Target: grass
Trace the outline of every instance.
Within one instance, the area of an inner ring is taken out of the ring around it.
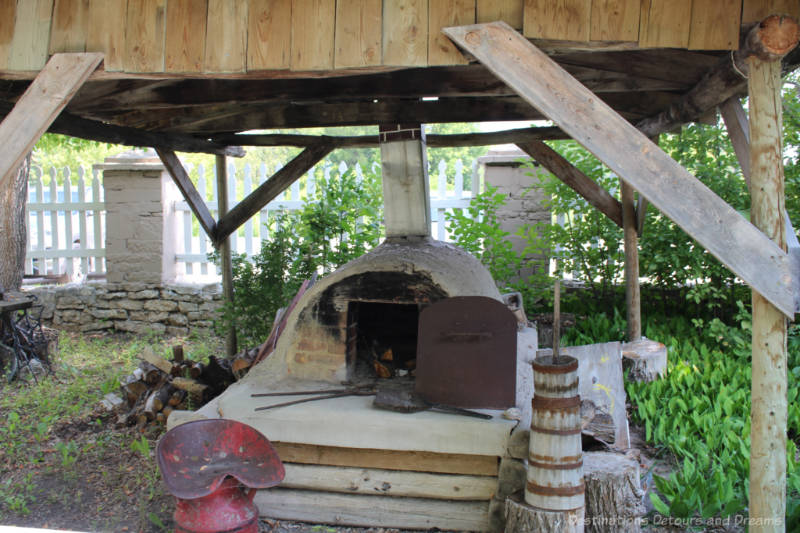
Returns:
[[[135,428],[119,427],[116,423],[116,415],[103,410],[99,402],[105,394],[119,391],[119,379],[130,373],[139,363],[137,356],[146,345],[156,352],[170,358],[173,344],[184,343],[186,356],[194,360],[207,360],[208,356],[222,351],[218,340],[209,336],[194,335],[181,339],[166,339],[156,335],[131,336],[62,334],[59,341],[59,350],[53,361],[54,374],[40,377],[37,385],[31,381],[0,384],[0,523],[39,527],[125,531],[160,531],[171,524],[172,498],[164,493],[154,458],[155,442],[164,428],[155,428],[141,435]]]

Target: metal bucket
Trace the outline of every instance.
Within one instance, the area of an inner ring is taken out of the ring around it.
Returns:
[[[535,393],[532,402],[532,416],[529,451],[529,459],[525,500],[528,504],[545,510],[564,511],[577,509],[584,506],[584,488],[582,462],[580,399],[578,392],[578,360],[568,356],[562,356],[555,359],[551,356],[536,357],[533,363]]]

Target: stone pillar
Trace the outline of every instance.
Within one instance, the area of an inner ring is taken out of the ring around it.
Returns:
[[[156,154],[150,150],[144,152],[135,150],[114,157],[106,158],[104,164],[94,166],[103,172],[106,213],[106,260],[107,282],[112,283],[135,282],[159,285],[174,280],[176,276],[175,256],[177,239],[177,217],[174,210],[174,202],[181,199],[180,193]]]
[[[518,229],[526,224],[533,225],[539,222],[550,223],[551,215],[549,208],[545,204],[548,199],[539,186],[538,175],[546,175],[547,171],[536,164],[533,171],[536,176],[530,176],[531,169],[527,166],[523,167],[523,161],[530,161],[530,157],[519,149],[515,148],[510,150],[492,150],[485,156],[478,158],[478,163],[484,167],[484,181],[486,185],[494,187],[506,197],[506,204],[497,213],[501,228],[510,233],[509,238],[515,251],[522,252],[525,246],[525,240],[515,235]],[[546,259],[545,254],[528,257],[532,260]],[[532,273],[532,268],[522,272],[523,276]]]

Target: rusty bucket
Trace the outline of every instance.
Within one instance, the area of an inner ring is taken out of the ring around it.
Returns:
[[[526,503],[542,509],[557,511],[567,511],[584,507],[584,484],[583,480],[580,405],[578,390],[578,360],[568,356],[539,356],[533,361],[534,389],[527,481],[525,496]]]

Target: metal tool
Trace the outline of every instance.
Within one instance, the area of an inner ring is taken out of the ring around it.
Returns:
[[[423,398],[412,390],[413,384],[409,383],[408,386],[388,386],[382,387],[377,390],[373,406],[382,409],[407,413],[414,413],[429,410],[434,410],[478,418],[485,419],[493,419],[491,415],[486,414],[462,408],[428,402]]]
[[[350,396],[367,396],[376,394],[375,386],[369,385],[369,386],[322,390],[295,391],[251,394],[251,397],[267,397],[286,396],[313,395],[313,397],[279,403],[255,408],[254,411],[259,411],[282,407],[326,399]]]

